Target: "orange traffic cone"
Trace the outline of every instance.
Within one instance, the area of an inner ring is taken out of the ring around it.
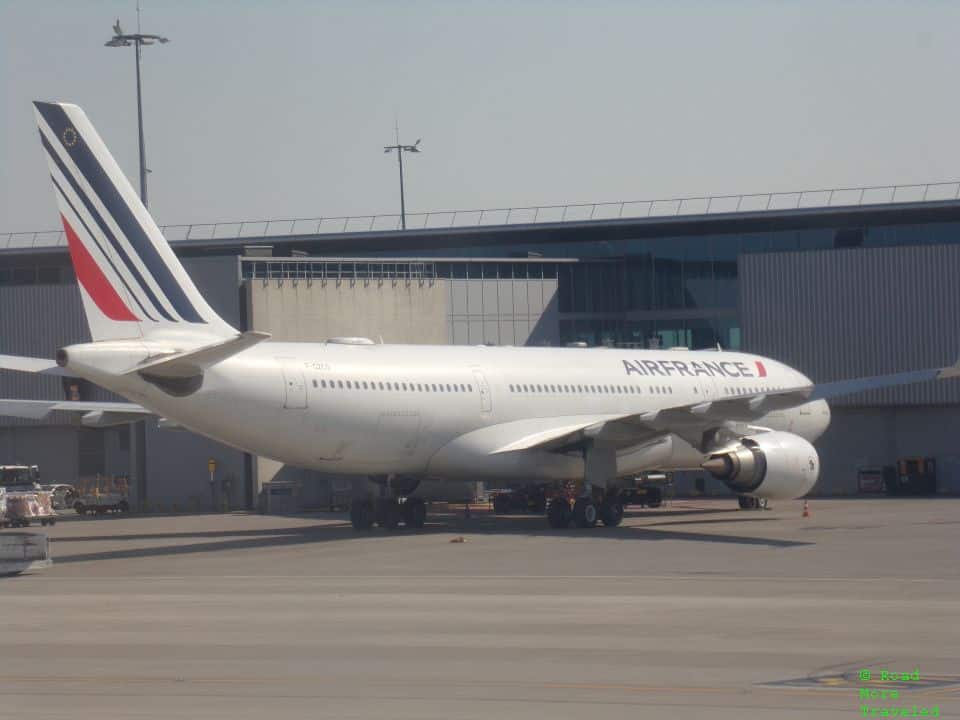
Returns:
[[[809,518],[810,516],[808,501],[805,500],[803,506],[802,518]]]

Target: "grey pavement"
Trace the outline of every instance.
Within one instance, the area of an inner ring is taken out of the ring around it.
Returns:
[[[959,500],[812,500],[810,518],[801,518],[801,502],[780,503],[771,512],[738,511],[731,500],[676,501],[668,508],[632,512],[621,529],[550,531],[542,518],[434,515],[425,531],[355,534],[341,515],[270,517],[246,514],[68,519],[49,530],[55,566],[34,574],[0,580],[0,630],[5,670],[0,675],[0,718],[123,718],[486,718],[490,717],[863,718],[860,707],[939,707],[942,718],[960,713]],[[897,701],[860,701],[859,688],[899,687],[856,680],[861,668],[921,671],[921,684],[903,685]]]

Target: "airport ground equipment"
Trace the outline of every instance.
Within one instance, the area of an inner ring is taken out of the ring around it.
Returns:
[[[79,498],[79,493],[73,485],[65,484],[45,484],[40,487],[45,491],[50,492],[52,496],[52,505],[54,510],[63,510],[73,508],[75,501]]]
[[[937,483],[936,462],[934,458],[916,457],[908,457],[898,459],[895,474],[887,477],[886,492],[891,495],[935,495],[937,491]]]
[[[125,495],[117,492],[96,492],[80,496],[74,503],[73,507],[78,514],[82,515],[91,514],[124,513],[129,511],[129,504]]]
[[[49,542],[47,536],[39,533],[17,532],[0,533],[0,577],[16,575],[26,571],[35,570],[50,566],[52,562],[49,549]]]
[[[52,505],[52,494],[42,489],[38,482],[39,478],[39,466],[13,465],[0,466],[0,490],[4,497],[4,511],[0,520],[0,526],[8,527],[28,527],[35,519],[43,526],[55,524],[57,517]]]
[[[544,484],[529,484],[525,486],[492,491],[492,504],[494,512],[499,515],[514,514],[524,514],[543,515],[546,510],[550,493]]]

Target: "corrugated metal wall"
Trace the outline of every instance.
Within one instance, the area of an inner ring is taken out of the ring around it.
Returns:
[[[782,360],[819,382],[952,365],[960,355],[960,245],[935,246],[870,248],[742,255],[739,259],[740,311],[744,349]],[[954,380],[861,393],[830,402],[835,405],[927,405],[960,403],[960,381]]]
[[[41,285],[0,285],[0,354],[53,358],[60,347],[90,340],[78,287],[74,284],[45,284]],[[218,476],[234,478],[230,490],[231,508],[246,504],[243,453],[207,439],[180,432],[162,431],[147,423],[148,500],[154,505],[185,504],[189,498],[197,498],[201,507],[208,506],[210,494],[206,461],[214,457],[218,462]],[[46,447],[49,452],[62,456],[63,468],[50,476],[66,481],[76,479],[76,442],[66,443],[78,430],[72,427],[67,413],[54,413],[40,422],[0,416],[0,455],[12,453],[14,448]],[[212,257],[182,258],[184,266],[212,307],[235,327],[239,327],[241,318],[236,256],[217,255]],[[4,371],[0,375],[0,398],[63,399],[62,378]],[[95,387],[90,398],[95,400],[120,399]],[[54,462],[40,462],[55,471],[59,467]],[[126,468],[110,466],[112,472],[126,472]],[[51,425],[61,427],[61,432],[48,431]],[[112,432],[103,430],[86,432]]]
[[[90,341],[77,285],[26,285],[0,286],[0,354],[53,358],[59,348],[69,344]],[[65,399],[61,378],[57,377],[5,371],[0,373],[0,398]],[[0,427],[34,425],[38,422],[0,416]],[[59,425],[64,424],[64,416],[56,414],[40,424]]]

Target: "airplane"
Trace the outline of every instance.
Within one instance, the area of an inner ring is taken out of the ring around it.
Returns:
[[[516,479],[576,486],[572,500],[559,493],[549,504],[546,517],[553,528],[619,526],[624,515],[621,479],[652,470],[705,469],[739,495],[763,499],[799,498],[812,490],[821,465],[814,443],[830,424],[829,398],[858,391],[960,376],[960,362],[950,367],[819,384],[777,360],[746,353],[710,350],[390,345],[361,338],[335,338],[322,342],[273,342],[268,333],[236,330],[216,314],[195,286],[82,109],[67,103],[35,102],[36,117],[92,341],[59,349],[54,360],[0,355],[0,369],[80,377],[124,397],[127,401],[0,400],[0,414],[37,418],[62,409],[80,414],[82,425],[104,428],[152,416],[241,450],[312,470],[371,477],[373,490],[353,500],[349,513],[355,529],[425,525],[426,503],[414,494],[419,480]]]

